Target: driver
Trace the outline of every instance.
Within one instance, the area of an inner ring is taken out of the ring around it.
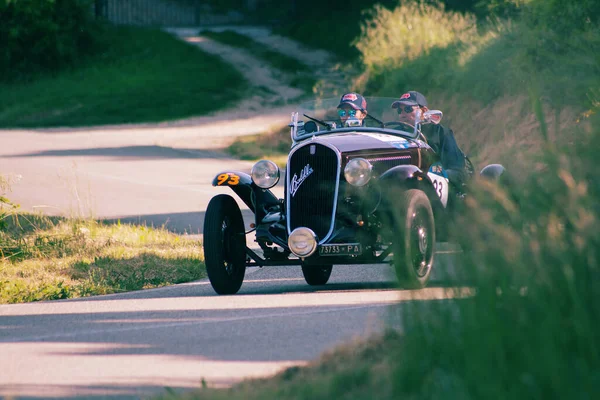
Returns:
[[[367,102],[363,96],[354,92],[343,94],[337,107],[339,116],[343,127],[348,126],[363,126],[363,121],[367,115]]]
[[[471,175],[466,162],[466,157],[457,144],[452,130],[439,124],[427,124],[421,126],[421,131],[426,138],[428,143],[437,154],[440,154],[442,165],[447,172],[449,181],[462,193],[466,184]],[[399,121],[414,126],[418,112],[423,113],[428,111],[427,102],[426,98],[420,93],[416,91],[408,91],[400,96],[400,98],[392,103],[392,108],[397,109]]]

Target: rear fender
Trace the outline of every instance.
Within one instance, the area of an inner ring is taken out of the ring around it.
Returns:
[[[249,174],[237,171],[223,171],[215,176],[212,182],[212,186],[218,186],[222,187],[226,186],[231,188],[249,208],[256,216],[256,222],[261,221],[266,214],[269,207],[279,204],[279,200],[270,190],[261,188],[256,185]]]
[[[498,181],[504,173],[505,172],[505,168],[500,164],[490,164],[483,168],[480,172],[480,176],[483,178],[495,181]]]

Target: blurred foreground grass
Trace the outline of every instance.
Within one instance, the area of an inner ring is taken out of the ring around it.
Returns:
[[[14,211],[4,213],[4,225],[0,232],[0,303],[17,303],[46,300],[62,299],[137,290],[196,280],[206,276],[201,246],[198,241],[185,239],[162,228],[117,224],[106,224],[90,219],[66,219],[28,214],[21,214]]]

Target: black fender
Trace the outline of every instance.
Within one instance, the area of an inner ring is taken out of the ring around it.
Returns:
[[[246,173],[238,171],[223,171],[216,175],[212,182],[212,186],[227,186],[231,188],[249,208],[256,216],[257,223],[262,220],[267,213],[268,208],[279,204],[279,199],[268,189],[264,189],[257,186],[252,180],[251,176]]]
[[[505,170],[505,168],[500,164],[490,164],[483,168],[480,172],[480,176],[483,178],[492,180],[496,181],[500,179],[500,177],[504,174]]]
[[[429,178],[426,173],[416,166],[412,165],[401,165],[392,168],[383,173],[378,179],[378,183],[383,196],[395,196],[389,192],[394,188],[401,187],[408,189],[418,189],[423,191],[429,199],[434,213],[434,218],[437,220],[440,216],[444,214],[444,207],[434,189]],[[391,201],[397,201],[400,199],[395,199]],[[381,210],[385,212],[386,210]]]
[[[399,184],[404,186],[408,189],[414,188],[422,190],[428,195],[433,207],[442,206],[438,196],[436,194],[426,173],[416,166],[412,165],[401,165],[392,168],[384,172],[378,179],[379,186],[382,192],[382,194]]]

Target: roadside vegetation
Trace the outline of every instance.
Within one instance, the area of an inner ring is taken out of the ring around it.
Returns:
[[[256,161],[265,158],[273,161],[278,164],[283,169],[287,163],[287,158],[292,142],[290,134],[290,129],[288,126],[278,129],[274,129],[269,132],[256,135],[249,135],[238,138],[227,148],[228,153],[243,160]]]
[[[433,302],[415,301],[402,307],[403,332],[391,332],[360,343],[348,343],[305,367],[291,368],[270,379],[248,381],[227,390],[204,389],[179,398],[266,398],[295,399],[364,398],[397,399],[488,399],[591,398],[599,397],[600,347],[600,186],[597,151],[600,147],[600,29],[600,4],[590,0],[568,5],[559,1],[498,1],[478,2],[492,10],[487,21],[476,15],[450,12],[439,5],[402,1],[392,10],[376,5],[368,15],[357,43],[364,69],[351,87],[368,95],[396,96],[412,88],[424,92],[433,108],[444,110],[446,124],[454,129],[460,143],[479,165],[497,161],[506,165],[512,184],[507,186],[478,180],[469,193],[468,208],[452,230],[463,249],[460,278],[446,282],[451,286],[471,285],[477,290],[472,298]],[[424,41],[406,39],[424,37]]]
[[[164,121],[204,114],[227,107],[244,96],[249,86],[239,72],[216,56],[211,55],[162,31],[135,27],[116,27],[100,24],[88,18],[88,10],[81,10],[81,2],[70,0],[56,2],[45,0],[24,0],[16,2],[0,2],[0,39],[7,44],[0,59],[0,128],[29,127],[78,126]],[[39,21],[38,26],[32,26],[32,21]]]
[[[207,30],[202,30],[200,34],[214,40],[224,44],[245,50],[253,56],[264,61],[276,70],[281,71],[286,78],[291,86],[303,90],[307,93],[312,93],[316,80],[309,67],[305,64],[295,58],[286,55],[273,50],[247,36],[243,35],[231,30],[227,30],[219,32]]]
[[[198,241],[187,239],[159,227],[136,226],[117,223],[111,224],[99,222],[91,218],[64,218],[22,213],[7,197],[0,197],[0,303],[21,303],[35,301],[62,299],[123,292],[157,287],[196,280],[206,276],[201,246]],[[8,190],[9,183],[5,177],[0,182],[4,192]]]

